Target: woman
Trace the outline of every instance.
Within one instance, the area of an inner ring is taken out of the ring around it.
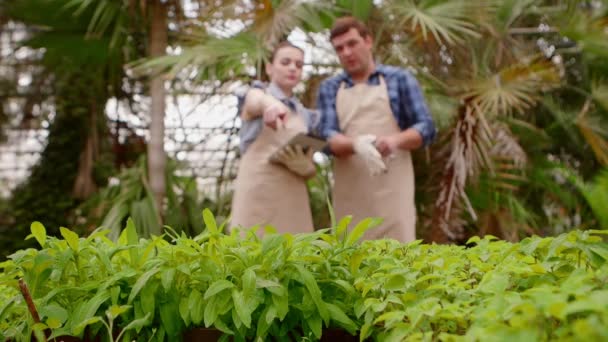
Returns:
[[[290,233],[313,232],[313,225],[306,184],[306,179],[314,176],[316,170],[310,153],[305,153],[300,149],[290,149],[282,151],[279,163],[269,162],[269,157],[296,134],[309,131],[316,125],[317,117],[316,112],[306,109],[293,95],[293,89],[301,80],[304,55],[303,50],[286,41],[277,46],[265,68],[271,82],[266,86],[258,83],[239,99],[239,114],[242,120],[240,135],[241,139],[241,159],[235,185],[232,206],[232,227],[250,228],[256,225],[263,227],[271,224],[279,233]]]

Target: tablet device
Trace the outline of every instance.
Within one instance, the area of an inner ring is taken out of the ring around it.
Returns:
[[[279,148],[270,156],[269,161],[273,162],[277,162],[276,157],[279,151],[283,150],[285,147],[290,145],[293,146],[299,145],[303,147],[304,151],[308,151],[308,149],[312,149],[314,151],[320,151],[326,147],[327,143],[326,141],[318,137],[313,136],[305,133],[299,133],[293,137],[285,144]]]

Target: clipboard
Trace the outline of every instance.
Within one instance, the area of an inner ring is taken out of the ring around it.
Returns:
[[[285,144],[279,148],[270,156],[269,161],[272,162],[279,162],[276,158],[278,152],[282,150],[289,145],[294,146],[298,145],[302,146],[306,153],[310,148],[314,151],[321,151],[327,146],[327,142],[319,137],[318,137],[304,133],[299,133],[294,136]]]

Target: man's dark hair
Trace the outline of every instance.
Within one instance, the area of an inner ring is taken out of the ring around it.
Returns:
[[[347,16],[336,19],[332,28],[330,32],[330,41],[336,37],[346,33],[351,29],[354,28],[359,32],[360,36],[364,38],[370,35],[369,29],[360,21],[354,17],[350,16]]]
[[[274,60],[278,51],[282,49],[282,48],[289,47],[297,49],[301,51],[303,55],[305,53],[303,49],[295,45],[288,41],[283,41],[277,44],[272,52],[270,60],[270,63],[274,62]]]

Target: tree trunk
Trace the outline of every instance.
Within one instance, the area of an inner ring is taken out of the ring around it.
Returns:
[[[95,163],[98,158],[99,152],[98,123],[97,112],[98,107],[94,100],[91,102],[91,108],[89,120],[89,133],[86,141],[85,146],[80,155],[79,162],[79,167],[72,193],[75,198],[80,199],[86,199],[92,195],[97,190],[97,186],[93,178],[93,171]]]
[[[159,232],[162,225],[163,202],[165,195],[166,188],[165,179],[166,157],[164,145],[165,92],[163,75],[154,75],[150,82],[150,92],[151,104],[150,113],[151,117],[150,126],[150,141],[148,145],[148,173],[150,186],[154,195],[155,203],[161,224],[159,228]],[[162,4],[160,0],[156,0],[148,4],[151,12],[150,21],[150,56],[155,57],[165,55],[167,46],[167,9],[165,4]]]

